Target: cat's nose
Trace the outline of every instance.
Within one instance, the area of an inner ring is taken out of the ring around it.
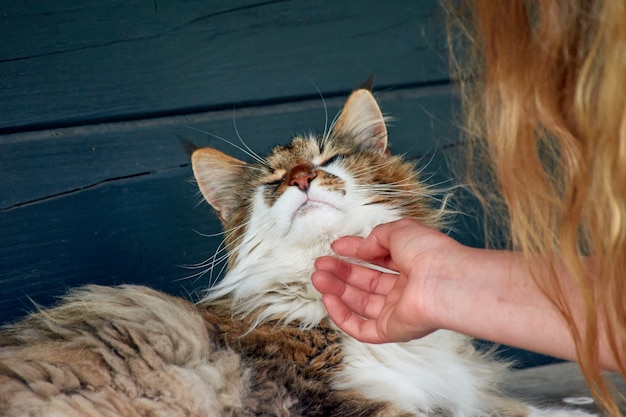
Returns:
[[[303,191],[307,191],[312,181],[317,175],[315,171],[312,166],[306,165],[299,165],[291,169],[288,179],[288,184],[291,186],[296,186]]]

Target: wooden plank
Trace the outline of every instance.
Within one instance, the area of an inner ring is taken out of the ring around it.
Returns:
[[[241,158],[246,158],[241,152],[217,139],[190,128],[204,130],[240,145],[235,126],[250,147],[262,154],[276,144],[286,143],[294,134],[324,130],[325,113],[323,100],[317,99],[294,103],[237,110],[232,110],[150,120],[60,129],[38,132],[0,135],[0,169],[3,175],[0,185],[0,212],[51,197],[88,188],[106,181],[170,169],[188,163],[188,159],[179,143],[178,137],[184,137],[203,145],[216,147]],[[448,87],[384,91],[377,94],[385,113],[395,117],[390,124],[390,138],[394,152],[419,155],[438,145],[454,142],[458,139],[452,116],[456,101],[453,90]],[[343,104],[345,97],[327,100],[329,123]]]
[[[129,2],[118,0],[81,2],[33,0],[25,1],[2,0],[0,51],[0,133],[108,121],[116,121],[193,112],[259,103],[285,102],[294,97],[316,97],[315,83],[327,96],[345,93],[370,74],[376,74],[387,86],[438,82],[447,79],[441,12],[437,0],[395,1],[360,0],[356,2],[308,1],[260,1],[240,0],[228,2],[157,0]]]
[[[504,382],[506,392],[514,397],[527,401],[538,406],[547,407],[578,409],[591,413],[600,413],[598,406],[594,401],[587,385],[577,365],[572,363],[559,364],[530,368],[514,372],[508,380]],[[606,375],[618,392],[626,393],[626,382],[617,374],[611,373]],[[626,414],[626,404],[621,404],[621,411]]]
[[[175,294],[188,296],[189,291],[209,285],[207,280],[194,281],[183,279],[199,271],[182,268],[181,265],[195,264],[211,257],[221,238],[202,237],[198,232],[209,234],[219,232],[219,226],[208,205],[199,205],[196,187],[188,182],[191,172],[189,167],[183,167],[135,178],[111,182],[77,193],[20,208],[0,215],[0,321],[11,321],[33,308],[31,300],[46,306],[68,289],[88,283],[111,285],[126,283],[146,284]]]

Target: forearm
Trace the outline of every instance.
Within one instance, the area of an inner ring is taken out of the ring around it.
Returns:
[[[465,248],[463,258],[443,271],[441,277],[433,282],[431,310],[439,327],[457,331],[476,337],[569,360],[576,361],[576,354],[573,339],[565,322],[549,300],[544,295],[535,283],[522,256],[517,253],[506,251],[494,251]],[[580,323],[583,319],[577,292],[567,276],[563,276],[562,286],[573,311],[576,320]],[[614,368],[614,364],[605,352],[601,353],[601,362],[608,369]]]

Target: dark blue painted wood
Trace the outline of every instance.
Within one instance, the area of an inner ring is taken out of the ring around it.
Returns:
[[[0,0],[0,15],[0,128],[9,131],[110,120],[123,120],[186,113],[209,109],[288,101],[294,97],[316,97],[313,81],[326,93],[346,93],[369,74],[375,74],[387,85],[427,84],[447,79],[441,13],[437,0],[405,1],[360,0],[352,2],[285,0],[263,1],[239,0],[220,2],[201,0],[145,0],[135,1],[111,0],[90,1]]]
[[[188,163],[187,157],[180,147],[178,137],[182,137],[244,157],[233,147],[189,127],[197,128],[239,144],[235,126],[244,140],[254,149],[262,154],[276,144],[286,143],[294,134],[315,131],[323,132],[325,116],[324,102],[319,97],[313,100],[260,108],[223,111],[171,118],[72,128],[0,136],[0,168],[2,175],[0,182],[0,212],[48,197],[83,190],[105,181],[169,169]],[[458,136],[451,122],[451,114],[455,101],[450,87],[385,91],[377,94],[385,113],[395,117],[390,124],[390,138],[394,151],[415,155],[423,153],[438,144],[454,142]],[[345,97],[327,100],[329,123],[340,108]]]
[[[197,206],[196,188],[187,181],[191,174],[189,167],[105,184],[86,191],[28,206],[0,215],[2,242],[0,246],[0,321],[12,320],[33,308],[31,300],[44,305],[50,304],[53,297],[63,294],[67,289],[88,283],[108,285],[127,283],[143,283],[175,294],[186,295],[201,284],[184,278],[198,271],[183,269],[182,265],[195,264],[209,257],[218,243],[215,239],[200,236],[195,230],[213,234],[219,230],[208,206]]]

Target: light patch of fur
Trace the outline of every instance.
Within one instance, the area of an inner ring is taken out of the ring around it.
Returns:
[[[439,331],[419,340],[396,344],[370,345],[361,343],[351,338],[344,339],[346,367],[337,380],[335,386],[339,389],[354,389],[370,398],[392,402],[406,410],[416,414],[432,415],[436,412],[444,410],[446,415],[465,416],[493,414],[507,402],[498,398],[497,383],[506,369],[506,365],[493,362],[472,348],[470,339],[462,335],[446,331]]]
[[[32,315],[24,322],[5,331],[0,342],[0,415],[7,416],[207,416],[228,416],[229,411],[241,406],[246,394],[247,375],[240,362],[240,357],[231,351],[218,349],[210,338],[201,314],[191,305],[144,287],[109,288],[93,286],[73,293],[59,308]]]

